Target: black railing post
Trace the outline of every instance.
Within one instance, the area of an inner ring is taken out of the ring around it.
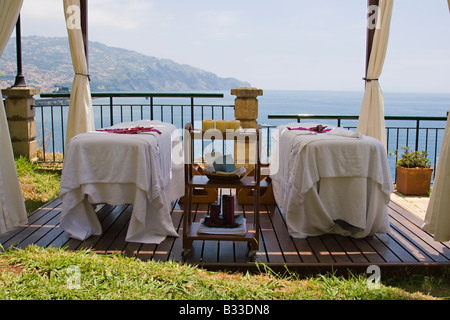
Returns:
[[[154,120],[154,111],[153,96],[151,96],[150,99],[150,120]]]
[[[191,122],[194,127],[194,98],[195,97],[191,96]]]
[[[113,121],[114,123],[113,118],[113,98],[114,97],[110,96],[110,124],[111,126],[114,124]]]
[[[416,121],[416,132],[415,147],[415,151],[418,151],[419,134],[419,132],[420,121],[418,118]]]

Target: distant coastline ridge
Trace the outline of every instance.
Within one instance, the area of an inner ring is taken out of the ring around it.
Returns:
[[[250,83],[233,78],[222,78],[210,72],[184,64],[177,63],[167,59],[160,59],[122,48],[110,47],[98,42],[89,42],[89,72],[91,76],[90,86],[92,92],[131,92],[213,90],[226,90],[237,87],[249,87]],[[70,89],[73,79],[73,70],[67,37],[56,37],[24,36],[22,40],[23,73],[29,86],[38,88],[43,92],[53,92],[56,87]],[[15,38],[11,38],[0,60],[0,88],[5,88],[14,84],[15,76],[17,71],[16,58]]]

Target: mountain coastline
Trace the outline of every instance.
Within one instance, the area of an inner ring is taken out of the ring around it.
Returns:
[[[99,42],[91,41],[89,45],[89,64],[90,84],[92,92],[118,92],[184,91],[195,90],[203,91],[212,90],[228,90],[232,88],[251,86],[248,82],[243,81],[233,78],[222,78],[211,72],[188,65],[178,63],[168,59],[161,59],[126,49],[108,46]],[[67,37],[53,37],[27,36],[22,38],[22,68],[27,85],[38,88],[43,92],[53,92],[62,88],[70,89],[74,75]],[[5,88],[13,85],[17,71],[15,38],[11,38],[0,60],[0,88]]]

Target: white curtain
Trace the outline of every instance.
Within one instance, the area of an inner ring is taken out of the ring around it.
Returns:
[[[421,227],[426,231],[434,235],[434,240],[440,242],[450,241],[450,121],[448,118],[445,130],[444,136],[436,169],[434,182],[425,218],[424,225]],[[450,0],[448,0],[449,11],[450,9]]]
[[[393,0],[380,0],[378,8],[378,14],[376,22],[376,28],[373,40],[372,48],[369,59],[365,92],[362,103],[358,122],[357,131],[365,135],[373,137],[379,140],[386,146],[386,138],[384,114],[384,99],[382,89],[379,83],[378,79],[381,74],[385,58],[388,41],[393,4]]]
[[[94,130],[94,122],[92,108],[92,104],[87,64],[81,27],[80,0],[64,0],[64,8],[65,16],[73,67],[75,74],[71,90],[67,128],[66,139],[66,144],[73,137],[78,134]]]
[[[4,234],[21,225],[27,223],[27,216],[23,196],[18,179],[14,159],[10,136],[4,106],[3,101],[0,97],[0,235]],[[0,3],[0,58],[4,50],[17,21],[22,5],[23,0],[2,0]]]

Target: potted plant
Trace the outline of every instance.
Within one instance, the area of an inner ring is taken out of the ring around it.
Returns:
[[[433,170],[426,151],[422,150],[421,152],[417,151],[410,152],[408,147],[402,147],[404,151],[399,160],[398,158],[396,169],[396,187],[398,192],[407,195],[428,195],[430,190],[431,181],[431,177]],[[398,155],[397,150],[395,150],[396,158]]]

